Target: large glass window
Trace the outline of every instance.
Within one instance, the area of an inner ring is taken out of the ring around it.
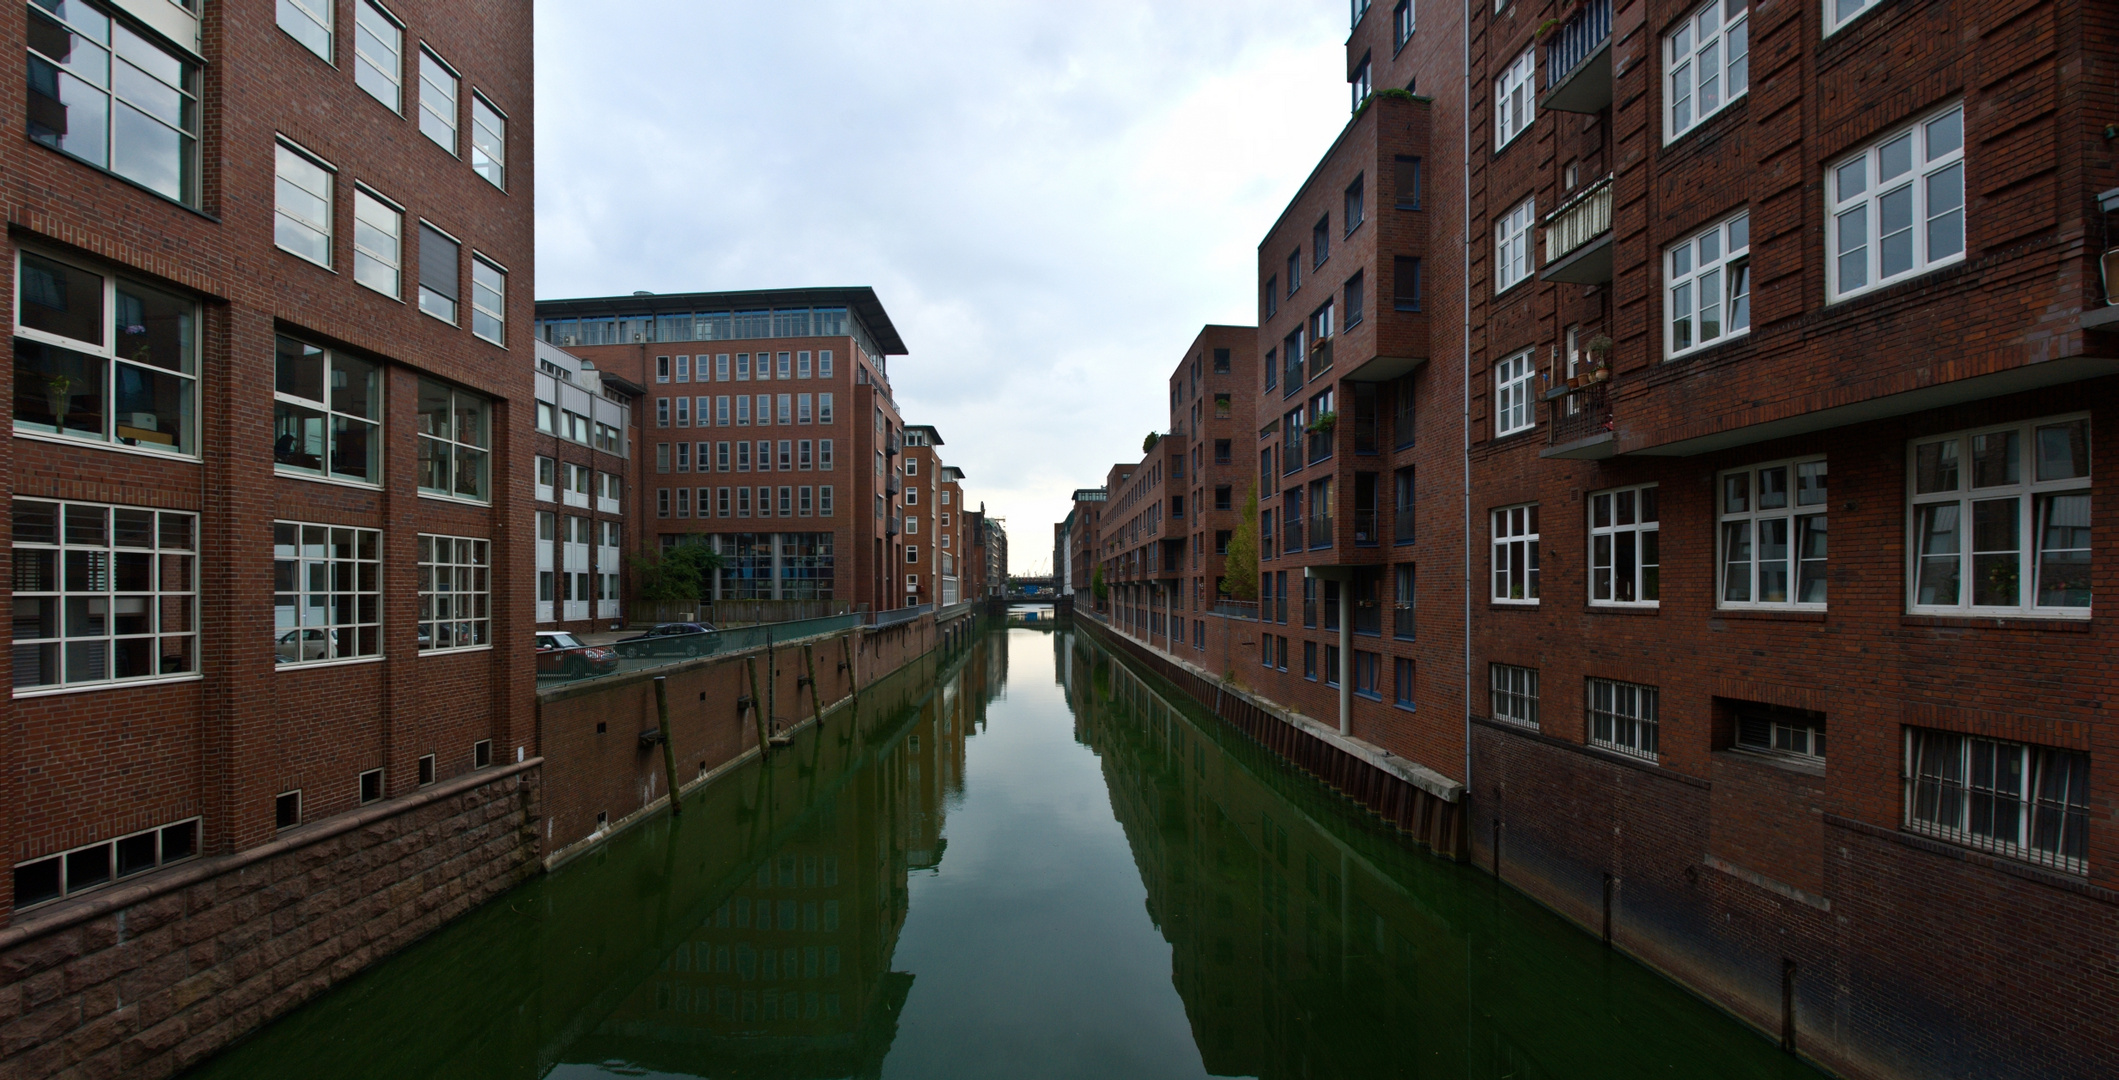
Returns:
[[[1659,732],[1658,708],[1660,691],[1655,687],[1603,679],[1587,679],[1587,710],[1590,742],[1594,745],[1654,760],[1658,754]]]
[[[355,243],[354,278],[361,284],[393,297],[401,296],[402,238],[403,214],[399,209],[358,186],[354,191]]]
[[[1965,257],[1964,108],[1959,104],[1898,131],[1827,170],[1828,299],[1837,300],[1856,295]]]
[[[1538,727],[1538,670],[1530,668],[1495,663],[1490,665],[1491,711],[1493,718],[1507,720],[1533,727]]]
[[[474,171],[497,187],[505,190],[505,149],[506,117],[475,91],[471,99],[471,163]]]
[[[457,154],[458,103],[460,80],[454,70],[423,47],[420,52],[420,80],[421,84],[419,125],[422,133],[452,154]]]
[[[419,388],[420,438],[419,486],[420,491],[482,501],[488,499],[489,404],[480,396],[430,380],[421,380]]]
[[[190,60],[139,35],[95,5],[81,0],[33,0],[28,9],[26,123],[30,138],[188,205],[197,205],[198,67]],[[292,0],[281,0],[283,14]]]
[[[276,144],[275,241],[280,248],[326,267],[332,266],[333,194],[333,174],[317,160],[281,141]]]
[[[1666,90],[1666,140],[1676,138],[1745,94],[1748,88],[1748,0],[1708,0],[1665,38]]]
[[[418,648],[421,652],[480,647],[490,645],[490,575],[489,541],[482,539],[421,534],[418,538],[419,613]]]
[[[1829,35],[1881,2],[1881,0],[1824,0],[1825,33]]]
[[[1536,503],[1495,509],[1491,514],[1493,554],[1492,562],[1493,584],[1490,599],[1496,603],[1536,603],[1539,598],[1539,508]]]
[[[327,62],[333,62],[334,3],[330,0],[277,0],[277,24],[302,44]]]
[[[1908,610],[1915,612],[2088,617],[2091,607],[2091,520],[2089,420],[2079,415],[1914,441],[1910,454],[1912,560]]]
[[[459,243],[454,239],[422,221],[420,226],[419,275],[419,306],[423,312],[453,324],[458,321],[457,307],[459,298]]]
[[[392,16],[370,0],[360,0],[356,3],[355,80],[357,85],[394,111],[402,112],[403,29]]]
[[[1667,250],[1665,262],[1666,288],[1666,356],[1674,357],[1750,332],[1750,276],[1748,262],[1748,211],[1715,225]]]
[[[276,338],[274,439],[273,456],[276,469],[373,484],[381,484],[380,456],[381,380],[379,364],[282,335]]]
[[[2076,873],[2085,873],[2089,816],[2089,755],[2077,751],[1919,728],[1906,728],[1903,771],[1905,827],[1968,846]]]
[[[1534,373],[1532,349],[1500,361],[1495,367],[1495,414],[1496,436],[1506,436],[1532,428],[1535,424],[1534,407],[1531,398]]]
[[[1535,218],[1535,200],[1534,196],[1515,207],[1496,224],[1495,293],[1503,292],[1529,278],[1532,266],[1530,256],[1530,237]]]
[[[380,613],[380,531],[309,523],[279,521],[274,523],[275,653],[280,666],[381,656]]]
[[[474,256],[472,263],[473,306],[472,327],[474,335],[497,344],[504,344],[505,301],[507,272],[482,257]],[[701,411],[701,425],[705,424],[705,412]]]
[[[129,681],[197,673],[196,516],[192,513],[18,498],[13,503],[13,666],[16,694],[43,688]]]
[[[1827,462],[1820,457],[1725,472],[1719,479],[1721,576],[1719,600],[1722,607],[1824,607],[1827,594]]]
[[[1657,486],[1653,484],[1595,493],[1589,497],[1590,527],[1590,603],[1598,605],[1655,605],[1659,600],[1659,519]]]
[[[14,389],[16,430],[83,438],[143,449],[191,455],[198,452],[193,428],[199,305],[182,297],[24,250],[18,262]]]
[[[1502,74],[1496,81],[1495,128],[1497,149],[1504,147],[1530,126],[1535,114],[1535,89],[1534,84],[1536,47],[1525,50]]]

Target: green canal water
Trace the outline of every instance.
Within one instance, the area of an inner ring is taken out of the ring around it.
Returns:
[[[269,1026],[190,1074],[199,1080],[682,1077],[1191,1077],[1356,1078],[1817,1077],[1756,1034],[1480,873],[1405,847],[1372,819],[1070,629],[1046,622],[992,630],[953,656],[931,658],[864,692],[861,708],[690,797],[682,817],[657,819],[478,910]]]

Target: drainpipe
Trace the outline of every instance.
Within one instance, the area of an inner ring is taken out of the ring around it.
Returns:
[[[1338,581],[1340,594],[1339,603],[1339,674],[1338,728],[1342,735],[1351,735],[1352,692],[1351,688],[1352,624],[1353,597],[1349,578]]]

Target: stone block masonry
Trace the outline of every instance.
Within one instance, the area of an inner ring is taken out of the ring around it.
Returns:
[[[197,1063],[234,1040],[499,894],[536,871],[542,758],[481,770],[286,833],[240,853],[193,863],[19,919],[0,933],[0,1075],[166,1077]]]

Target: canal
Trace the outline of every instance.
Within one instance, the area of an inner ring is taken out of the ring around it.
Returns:
[[[1364,814],[1068,627],[1046,619],[990,631],[953,656],[934,656],[865,691],[860,706],[688,798],[682,816],[657,819],[479,909],[283,1018],[189,1074],[201,1078],[885,1077],[1275,1077],[1302,1078],[1817,1077],[1759,1036],[1483,874],[1408,848]]]

